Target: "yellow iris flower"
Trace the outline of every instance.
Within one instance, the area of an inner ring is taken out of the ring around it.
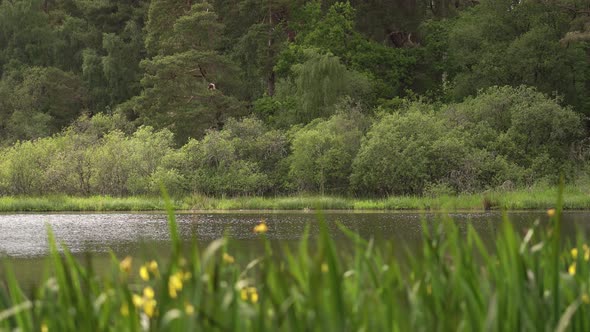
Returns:
[[[150,277],[149,276],[148,268],[144,265],[140,268],[139,272],[140,278],[145,281],[148,281]]]
[[[156,274],[158,271],[158,263],[154,260],[153,260],[148,263],[148,268],[151,273]]]
[[[120,262],[119,266],[121,271],[128,273],[130,272],[132,265],[132,257],[128,256],[127,256]]]
[[[120,309],[120,312],[122,316],[127,317],[129,316],[129,306],[128,308],[127,304],[123,304]]]
[[[256,288],[254,287],[245,287],[240,290],[240,298],[244,301],[249,301],[254,304],[258,302],[259,298],[259,295]]]
[[[132,302],[136,308],[141,308],[147,316],[151,318],[155,314],[157,302],[154,298],[155,294],[153,288],[149,287],[144,288],[143,292],[143,296],[136,294],[132,294]]]
[[[148,286],[149,287],[144,288],[143,292],[144,298],[149,299],[153,299],[155,295],[154,289]]]
[[[177,292],[183,289],[182,277],[183,275],[181,271],[170,276],[169,280],[168,285],[169,294],[171,298],[176,298],[177,296]]]
[[[224,253],[223,256],[223,261],[228,264],[231,264],[235,262],[235,258],[232,256],[226,253]]]
[[[152,317],[154,316],[157,303],[157,301],[153,299],[149,300],[147,300],[144,304],[143,309],[146,315],[151,318]]]
[[[188,315],[192,315],[194,312],[194,306],[191,304],[187,302],[185,302],[185,313]]]
[[[572,276],[574,276],[576,273],[576,263],[574,263],[576,262],[572,263],[568,269],[568,273]]]

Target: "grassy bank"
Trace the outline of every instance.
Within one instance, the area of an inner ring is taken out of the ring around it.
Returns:
[[[554,205],[557,189],[544,187],[511,191],[493,191],[477,194],[465,194],[454,196],[423,197],[409,196],[396,196],[380,199],[369,199],[326,196],[255,197],[218,198],[195,195],[177,199],[172,202],[176,210],[292,210],[313,209],[336,210],[483,210],[487,208],[494,209],[520,210],[533,209],[547,209]],[[163,200],[158,197],[120,197],[100,196],[82,197],[60,196],[50,196],[46,197],[0,197],[0,212],[82,211],[152,211],[165,209]],[[564,191],[564,209],[590,209],[590,190],[576,186],[567,186]]]
[[[320,217],[321,231],[311,249],[306,235],[295,249],[272,249],[264,237],[270,231],[262,223],[254,228],[267,251],[259,257],[247,257],[247,253],[233,248],[231,240],[219,239],[200,253],[196,247],[189,251],[183,250],[177,232],[173,213],[169,212],[172,254],[165,258],[148,257],[146,263],[138,263],[129,257],[122,259],[113,258],[109,273],[100,275],[78,263],[67,250],[60,255],[50,233],[51,252],[45,280],[32,292],[23,292],[17,280],[10,276],[0,283],[0,330],[45,331],[141,331],[458,331],[587,331],[590,327],[590,249],[581,235],[575,245],[562,246],[560,239],[560,203],[556,210],[551,210],[551,231],[537,225],[522,237],[505,221],[492,249],[487,247],[472,228],[461,233],[450,219],[440,223],[437,230],[423,234],[421,251],[407,253],[402,261],[384,245],[376,247],[371,242],[345,230],[349,243],[340,247],[333,241]]]
[[[45,212],[68,211],[142,211],[163,210],[164,206],[163,199],[156,197],[115,197],[105,196],[75,197],[61,195],[57,196],[35,197],[18,197],[10,196],[0,197],[0,212]]]

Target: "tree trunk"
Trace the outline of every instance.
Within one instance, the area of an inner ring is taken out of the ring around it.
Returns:
[[[268,18],[269,22],[268,35],[268,45],[267,43],[268,51],[268,57],[267,61],[272,61],[273,57],[273,25],[272,8],[272,4],[271,0],[268,0]],[[274,70],[270,66],[270,72],[267,81],[268,96],[272,97],[275,93],[275,82],[276,80]]]
[[[267,80],[268,96],[272,97],[275,93],[275,88],[276,78],[274,70],[273,72],[272,70]]]

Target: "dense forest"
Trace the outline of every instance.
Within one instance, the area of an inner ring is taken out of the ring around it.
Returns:
[[[176,195],[278,195],[298,192],[366,196],[451,194],[556,182],[562,174],[568,182],[588,178],[590,95],[590,1],[582,0],[354,0],[345,2],[298,0],[0,0],[0,195],[90,194],[133,195],[158,193],[161,182]]]

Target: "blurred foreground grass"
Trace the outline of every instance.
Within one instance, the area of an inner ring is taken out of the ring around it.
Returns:
[[[264,235],[271,231],[263,221],[253,229],[266,247],[264,254],[253,260],[245,260],[245,255],[230,250],[231,239],[218,239],[201,252],[195,244],[189,251],[180,242],[171,203],[167,200],[172,251],[169,257],[138,264],[129,257],[119,260],[113,256],[109,273],[98,273],[77,262],[65,247],[60,253],[50,230],[51,264],[41,284],[31,292],[24,292],[10,272],[0,286],[0,330],[43,331],[406,331],[586,331],[590,330],[590,249],[580,235],[575,245],[563,246],[560,238],[562,201],[561,197],[550,211],[551,227],[545,228],[537,225],[521,237],[506,219],[493,247],[486,246],[471,227],[462,234],[451,220],[442,220],[432,231],[425,227],[421,251],[406,253],[403,263],[384,248],[343,229],[350,239],[347,247],[335,247],[320,213],[320,234],[312,245],[304,235],[296,248],[272,249]]]

